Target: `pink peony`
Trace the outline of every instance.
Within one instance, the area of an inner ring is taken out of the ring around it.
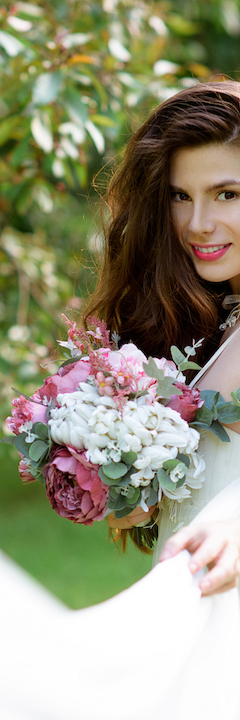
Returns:
[[[195,388],[191,388],[183,383],[181,382],[176,382],[175,385],[182,391],[182,395],[172,395],[168,403],[167,402],[167,407],[170,407],[175,410],[181,415],[182,419],[186,420],[189,423],[193,421],[196,413],[197,409],[202,407],[204,403],[200,396],[200,391]]]
[[[92,525],[95,520],[101,521],[103,518],[109,493],[109,487],[103,484],[98,475],[98,466],[94,465],[87,461],[84,453],[79,453],[71,448],[54,448],[50,462],[42,470],[46,483],[47,496],[53,508],[61,517],[65,517],[76,523],[82,523],[86,525]]]
[[[25,430],[30,429],[35,422],[39,422],[47,424],[46,413],[46,407],[41,403],[41,399],[37,392],[31,397],[37,402],[32,402],[21,395],[21,396],[13,399],[12,404],[13,408],[12,413],[12,417],[10,416],[6,419],[7,425],[12,432],[17,435]]]
[[[75,391],[79,385],[80,382],[84,382],[87,378],[90,372],[90,363],[81,359],[76,362],[60,367],[56,374],[45,379],[44,384],[38,391],[41,398],[49,400],[57,397],[58,393],[70,393]]]

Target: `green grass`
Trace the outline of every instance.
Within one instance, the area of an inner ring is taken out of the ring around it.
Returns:
[[[145,556],[131,544],[123,556],[114,543],[108,539],[108,527],[106,521],[96,522],[90,527],[78,525],[60,517],[52,510],[46,497],[43,485],[39,482],[24,486],[19,477],[17,469],[17,452],[12,448],[0,446],[1,477],[0,490],[0,547],[55,595],[72,608],[82,608],[102,601],[118,593],[138,580],[151,569],[151,557]]]

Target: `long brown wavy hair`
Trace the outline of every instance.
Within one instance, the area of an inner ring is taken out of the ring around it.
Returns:
[[[197,274],[189,257],[177,239],[171,216],[169,173],[171,157],[180,148],[195,147],[212,143],[240,143],[240,83],[233,81],[202,83],[180,92],[161,104],[133,136],[127,146],[123,159],[110,182],[105,199],[108,209],[108,220],[104,224],[105,248],[97,286],[85,311],[85,319],[93,313],[104,319],[111,331],[116,330],[121,338],[121,343],[133,340],[146,355],[169,357],[171,344],[176,344],[181,347],[195,339],[205,337],[205,344],[197,357],[199,362],[204,362],[219,343],[218,326],[222,299],[227,292],[231,291],[227,283],[220,284],[204,282]]]
[[[171,157],[179,149],[185,147],[195,147],[209,143],[240,143],[240,83],[233,81],[200,84],[180,92],[161,104],[133,136],[127,146],[123,159],[110,182],[105,199],[109,212],[109,219],[104,224],[105,247],[97,286],[85,310],[85,318],[91,314],[96,314],[105,320],[110,330],[116,330],[121,337],[121,343],[131,340],[137,344],[146,355],[164,355],[168,358],[170,345],[174,343],[182,347],[193,338],[203,337],[217,344],[216,334],[222,297],[226,291],[224,284],[208,283],[199,278],[189,257],[178,241],[172,225],[169,183],[169,172]]]

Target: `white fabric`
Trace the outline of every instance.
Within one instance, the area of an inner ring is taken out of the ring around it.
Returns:
[[[0,554],[0,575],[1,581],[0,604],[0,717],[4,720],[147,720],[203,720],[240,720],[240,626],[238,589],[234,589],[226,593],[202,599],[198,585],[201,573],[193,578],[188,568],[189,554],[185,551],[174,558],[156,565],[150,573],[123,593],[99,605],[79,611],[69,610],[42,588],[8,558]],[[185,505],[181,509],[182,522],[240,518],[240,437],[228,430],[232,442],[223,444],[209,432],[200,444],[207,464],[207,479],[201,490],[195,491],[193,505]],[[160,524],[160,536],[155,556],[155,561],[166,537],[172,532],[173,526],[167,517],[162,517]]]
[[[157,565],[148,575],[123,593],[99,605],[79,611],[71,611],[55,599],[5,556],[0,554],[1,595],[0,602],[1,643],[0,648],[0,717],[6,720],[144,720],[148,717],[158,720],[200,720],[204,717],[213,720],[240,720],[240,663],[239,648],[240,631],[238,593],[237,589],[211,598],[201,598],[198,585],[199,577],[192,577],[188,568],[188,554],[185,550],[175,558]],[[216,519],[240,517],[240,477],[209,503],[201,514],[201,519]]]

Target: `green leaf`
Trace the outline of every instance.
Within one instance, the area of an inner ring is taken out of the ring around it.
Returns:
[[[217,406],[218,418],[221,423],[232,423],[236,422],[240,420],[240,407],[232,403],[228,402],[223,402],[225,403],[218,403]]]
[[[186,359],[183,353],[179,350],[177,346],[172,345],[170,348],[171,355],[174,362],[177,366],[181,363],[186,360]]]
[[[196,363],[195,362],[186,360],[186,361],[181,363],[179,366],[179,370],[182,371],[189,369],[196,369],[200,370],[201,368],[201,366],[200,366]]]
[[[157,492],[159,487],[159,483],[157,473],[156,473],[153,480],[152,485],[155,491]]]
[[[240,403],[240,389],[239,387],[236,391],[231,393],[231,397],[232,395],[234,405],[238,405],[239,407]]]
[[[153,488],[152,487],[149,495],[147,499],[147,503],[149,507],[153,506],[154,505],[158,502],[158,492]]]
[[[104,115],[94,114],[95,115],[91,115],[91,121],[100,126],[107,127],[111,127],[109,128],[115,127],[116,123],[113,119],[109,117]]]
[[[164,462],[163,465],[164,470],[170,471],[174,469],[178,464],[179,466],[180,460],[176,459],[171,459],[169,460]]]
[[[140,497],[140,491],[139,487],[137,488],[133,488],[134,492],[133,492],[132,496],[128,494],[125,499],[125,501],[127,504],[128,505],[136,505],[137,504]]]
[[[25,442],[25,438],[26,438],[28,433],[24,432],[14,437],[14,444],[18,451],[25,457],[29,458],[29,449],[30,445]]]
[[[185,482],[186,478],[186,475],[184,475],[183,478],[179,479],[176,484],[176,488],[180,488]]]
[[[41,440],[36,440],[30,445],[29,450],[29,456],[32,461],[37,462],[47,453],[49,448],[47,444]]]
[[[228,434],[221,424],[217,421],[213,421],[211,425],[208,429],[210,431],[214,433],[221,441],[226,442],[230,442],[230,439]]]
[[[165,488],[172,491],[176,489],[177,485],[178,484],[171,481],[169,476],[165,471],[164,469],[159,469],[157,475],[158,473],[159,484],[163,489]]]
[[[1,444],[2,443],[11,445],[14,444],[14,436],[6,436],[0,439]]]
[[[102,465],[102,469],[105,476],[110,479],[115,481],[124,476],[128,471],[128,467],[123,463],[116,463],[112,462],[105,465]]]
[[[126,507],[121,510],[117,510],[115,511],[115,515],[116,519],[120,519],[127,516],[128,515],[133,511],[133,508],[131,506],[127,506],[129,507]]]
[[[204,401],[204,407],[205,407],[210,410],[212,410],[219,400],[224,401],[220,393],[213,390],[204,390],[200,392],[201,399]]]
[[[121,494],[121,488],[117,487],[112,487],[110,488],[109,497],[110,499],[115,502],[118,498],[119,494]]]
[[[134,451],[131,451],[127,452],[122,452],[121,455],[122,462],[128,465],[132,465],[135,461],[137,459],[137,455]]]
[[[3,120],[0,124],[0,146],[4,145],[9,138],[11,137],[12,133],[12,132],[15,128],[17,126],[21,123],[21,118],[18,116],[12,116],[14,117],[9,117]]]
[[[188,469],[190,465],[190,459],[187,455],[180,453],[178,453],[177,458],[179,461],[185,464]]]
[[[171,395],[180,395],[182,391],[173,384],[173,380],[169,377],[165,377],[163,369],[158,369],[155,362],[152,357],[149,357],[148,364],[143,362],[143,367],[147,375],[154,378],[158,381],[157,391],[159,395],[166,399],[170,399]]]
[[[214,418],[214,413],[204,405],[196,411],[194,422],[199,421],[207,425],[211,424]]]
[[[43,440],[48,441],[49,437],[49,433],[48,426],[45,424],[41,422],[36,422],[33,424],[32,431],[33,433],[38,436],[39,439]]]

